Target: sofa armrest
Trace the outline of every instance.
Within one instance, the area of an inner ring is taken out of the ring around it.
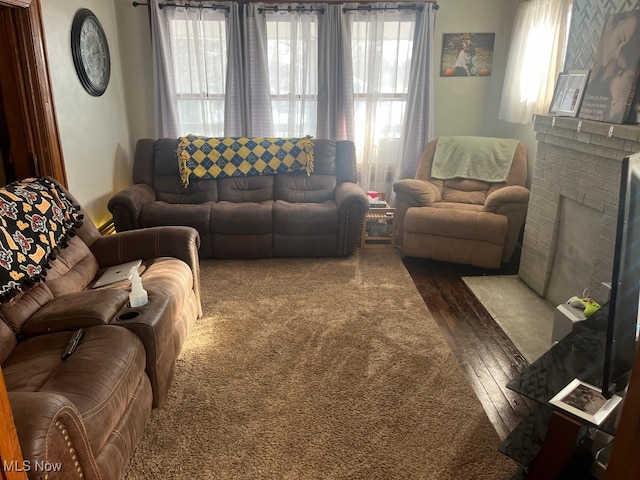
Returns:
[[[125,231],[140,228],[139,217],[143,206],[156,200],[155,190],[149,185],[140,183],[133,185],[115,194],[108,202],[108,210],[112,213],[114,220],[114,224],[117,231]]]
[[[186,262],[193,269],[199,266],[197,253],[200,245],[200,238],[196,229],[186,226],[159,226],[128,231],[100,237],[90,247],[91,251],[95,256],[101,268],[128,262],[140,259],[144,260],[159,257],[171,257],[178,258]]]
[[[145,260],[160,257],[172,257],[184,261],[191,269],[194,283],[193,288],[198,301],[199,311],[199,317],[201,313],[200,290],[200,276],[198,252],[200,245],[200,236],[196,229],[186,226],[161,226],[127,231],[101,237],[94,242],[90,247],[101,268],[128,262],[139,259]]]
[[[48,302],[25,321],[22,326],[21,333],[28,336],[64,331],[71,331],[95,325],[104,325],[109,324],[128,300],[128,291],[114,288],[97,290],[84,290],[57,296]]]
[[[101,479],[100,475],[81,416],[73,404],[62,395],[49,392],[9,392],[9,398],[22,451],[27,466],[35,474],[36,461],[41,466],[49,466],[56,469],[55,478],[79,478],[80,471],[85,479]],[[7,462],[11,459],[2,459]]]
[[[337,185],[335,192],[335,201],[337,205],[340,225],[338,235],[338,240],[336,256],[346,256],[354,254],[360,242],[361,230],[363,226],[364,216],[369,209],[369,202],[365,193],[361,187],[355,183],[351,182],[343,182]]]
[[[361,187],[355,183],[349,182],[344,182],[337,185],[335,192],[335,200],[339,210],[344,209],[347,204],[355,202],[361,203],[366,212],[369,207],[369,202],[365,193]]]
[[[495,191],[489,195],[485,201],[484,207],[484,211],[505,215],[514,212],[526,211],[530,193],[528,189],[522,186],[506,186]]]
[[[403,202],[410,206],[428,206],[441,199],[441,192],[437,187],[428,181],[413,179],[403,179],[394,183],[393,188],[399,202]]]

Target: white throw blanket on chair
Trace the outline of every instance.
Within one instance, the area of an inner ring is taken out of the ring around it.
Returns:
[[[432,178],[445,180],[455,178],[475,179],[493,183],[505,181],[508,176],[516,149],[520,141],[514,139],[468,136],[443,136],[438,139],[435,150],[431,174]]]

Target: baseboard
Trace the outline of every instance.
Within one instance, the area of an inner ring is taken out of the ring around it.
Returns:
[[[113,219],[111,219],[98,228],[99,233],[104,236],[106,235],[110,235],[114,233],[116,233],[115,225],[114,224]]]

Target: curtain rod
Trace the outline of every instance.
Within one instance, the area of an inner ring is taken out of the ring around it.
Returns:
[[[343,8],[343,12],[352,11],[365,11],[384,10],[395,9],[399,10],[410,9],[415,9],[422,10],[422,7],[417,5],[401,5],[397,7],[373,7],[369,5],[368,6],[348,7]],[[185,4],[186,5],[178,5],[174,3],[159,4],[160,8],[167,6],[179,6],[199,8],[210,8],[217,9],[221,8],[229,10],[227,6],[209,6]],[[263,11],[279,11],[277,4],[275,7],[266,7],[259,9],[259,14]],[[306,11],[306,7],[299,6],[293,9],[289,6],[286,10],[290,12],[293,11]],[[434,9],[438,10],[439,6],[436,0],[427,0],[423,3],[430,3],[434,5]],[[149,3],[143,3],[135,1],[132,3],[134,7],[143,6],[149,6]],[[315,9],[311,6],[309,12],[318,11],[321,13],[325,13],[323,8]]]
[[[161,10],[164,7],[181,7],[190,8],[211,9],[215,10],[220,9],[228,11],[230,7],[223,5],[209,5],[195,4],[187,3],[183,4],[169,3],[159,3],[158,6]],[[149,3],[143,3],[134,1],[132,4],[134,7],[143,6],[149,6]]]
[[[313,13],[314,11],[324,15],[325,9],[321,7],[319,8],[311,6],[307,7],[300,5],[293,7],[289,5],[285,8],[281,8],[277,5],[273,6],[266,6],[258,9],[258,13],[261,13],[269,11],[277,12],[279,11],[296,12],[294,13],[306,12]]]
[[[415,10],[422,11],[424,6],[416,4],[399,5],[395,7],[374,7],[370,4],[368,5],[359,5],[356,7],[344,7],[342,12],[358,11],[362,12],[377,11],[400,10]],[[423,3],[429,3],[433,4],[434,11],[439,9],[438,1],[426,1]]]

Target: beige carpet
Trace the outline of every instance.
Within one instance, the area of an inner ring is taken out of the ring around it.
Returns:
[[[495,276],[475,276],[463,277],[463,280],[496,322],[500,326],[523,356],[531,363],[548,350],[551,345],[555,307],[539,296],[532,290],[516,275],[499,275]]]
[[[397,254],[386,251],[359,251],[355,257],[344,259],[273,259],[254,261],[202,261],[202,283],[205,314],[192,331],[179,358],[173,386],[163,407],[154,411],[128,469],[128,479],[485,479],[508,479],[518,467],[496,450],[499,438],[452,355]]]

